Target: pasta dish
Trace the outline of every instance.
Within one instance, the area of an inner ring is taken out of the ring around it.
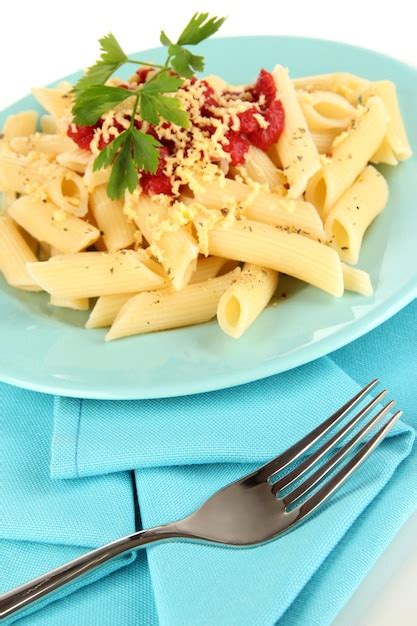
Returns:
[[[51,306],[90,311],[86,328],[108,328],[106,340],[206,322],[217,316],[220,328],[231,337],[241,337],[266,307],[276,291],[280,274],[287,274],[338,298],[348,289],[370,297],[373,291],[369,274],[357,266],[365,231],[387,204],[389,186],[375,165],[384,164],[394,166],[411,155],[394,84],[386,79],[374,82],[345,72],[292,79],[287,69],[278,64],[271,72],[261,68],[258,77],[248,85],[232,85],[216,75],[198,78],[172,65],[168,71],[142,63],[127,81],[112,76],[90,88],[89,106],[82,110],[86,95],[66,83],[32,90],[34,96],[46,111],[39,119],[35,111],[18,112],[7,119],[0,140],[0,190],[3,194],[0,221],[0,268],[8,284],[20,290],[49,293]],[[107,109],[103,110],[103,98],[109,98]]]

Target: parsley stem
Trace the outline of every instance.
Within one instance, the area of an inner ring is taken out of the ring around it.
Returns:
[[[138,60],[133,60],[135,59],[128,58],[126,62],[134,64],[142,65],[164,69],[167,66],[165,65],[157,64],[155,63],[142,61]]]
[[[140,91],[138,91],[136,95],[136,96],[131,117],[129,128],[128,130],[131,131],[133,128],[135,121],[135,117],[137,110],[138,105],[140,97]]]

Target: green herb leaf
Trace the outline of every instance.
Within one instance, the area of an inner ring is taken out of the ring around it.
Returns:
[[[143,119],[155,125],[159,123],[160,116],[169,121],[183,127],[188,127],[189,123],[188,115],[181,108],[180,102],[176,99],[162,94],[176,92],[184,81],[176,76],[170,75],[167,71],[163,71],[144,85],[140,91],[140,113]]]
[[[160,41],[162,45],[167,46],[171,45],[172,42],[170,40],[167,36],[165,32],[162,30],[160,34]]]
[[[183,128],[188,128],[190,124],[188,114],[182,109],[180,101],[176,98],[168,96],[160,96],[154,101],[159,115],[166,120]]]
[[[226,19],[226,17],[221,18],[215,17],[208,19],[208,13],[195,13],[182,32],[177,42],[177,44],[181,46],[186,45],[195,45],[208,38],[219,30]]]
[[[130,132],[129,137],[122,146],[113,163],[112,170],[107,187],[107,195],[113,200],[122,198],[126,188],[132,193],[138,186],[138,172],[132,157],[132,146]]]
[[[158,149],[161,145],[161,143],[151,135],[146,134],[134,128],[132,130],[132,137],[133,159],[137,168],[151,173],[155,173],[158,167],[159,161],[159,151]]]
[[[83,91],[79,93],[75,101],[72,111],[74,118],[74,123],[82,125],[92,125],[97,122],[101,115],[133,95],[129,90],[120,88],[102,85],[94,85],[87,88]]]
[[[171,65],[179,75],[190,79],[196,71],[204,71],[204,58],[193,54],[188,50],[176,44],[172,44],[168,49],[168,52],[172,58],[171,59]]]
[[[141,91],[141,95],[150,95],[161,94],[165,93],[176,92],[183,83],[182,79],[178,77],[168,73],[168,70],[164,70],[159,73],[142,87]]]
[[[104,84],[118,68],[122,66],[127,60],[127,56],[120,46],[113,34],[110,33],[99,40],[102,54],[99,60],[92,66],[87,69],[85,74],[77,83],[74,88],[76,93],[80,92],[93,85]]]
[[[104,168],[112,165],[115,158],[117,152],[121,145],[126,141],[129,131],[124,131],[108,144],[99,154],[95,160],[93,166],[93,171],[97,171]]]
[[[141,93],[140,102],[140,113],[142,118],[154,125],[158,124],[161,117],[175,124],[184,128],[189,128],[189,118],[187,113],[181,108],[181,104],[179,100],[170,96],[156,95],[149,95]]]

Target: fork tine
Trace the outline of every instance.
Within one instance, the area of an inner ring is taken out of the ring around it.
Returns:
[[[352,430],[354,426],[374,408],[386,394],[386,390],[383,390],[364,407],[339,431],[321,446],[315,453],[308,457],[299,465],[279,480],[273,484],[272,491],[275,494],[285,488],[289,487],[294,481],[299,479],[304,473],[310,469],[329,451]]]
[[[342,447],[324,464],[309,477],[300,485],[288,494],[283,500],[285,506],[289,506],[303,495],[309,491],[323,479],[369,432],[391,409],[395,402],[391,401],[384,407],[351,439]]]
[[[260,468],[255,474],[256,480],[260,482],[272,477],[275,473],[283,469],[305,452],[319,440],[335,425],[346,416],[349,411],[361,401],[363,397],[377,385],[379,381],[376,378],[369,383],[357,394],[341,407],[321,424],[283,453]]]
[[[384,438],[387,433],[402,415],[403,411],[397,411],[375,434],[367,443],[363,445],[351,460],[322,487],[308,499],[299,507],[299,513],[297,517],[297,523],[310,514],[327,499],[338,489],[339,489],[354,472],[366,459]]]

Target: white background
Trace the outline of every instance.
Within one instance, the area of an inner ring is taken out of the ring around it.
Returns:
[[[2,24],[0,41],[1,77],[0,109],[26,94],[31,86],[43,85],[92,63],[97,57],[97,38],[111,30],[126,50],[132,52],[158,45],[159,31],[163,27],[173,38],[194,11],[208,11],[212,14],[228,15],[229,19],[222,28],[222,35],[257,34],[298,35],[338,40],[378,50],[417,66],[417,33],[412,8],[414,0],[351,0],[343,2],[336,0],[228,0],[204,0],[201,4],[187,0],[151,0],[147,2],[135,0],[74,0],[70,2],[59,0],[7,0],[2,6]],[[416,514],[402,530],[337,619],[334,626],[415,626],[417,622],[417,518]]]

